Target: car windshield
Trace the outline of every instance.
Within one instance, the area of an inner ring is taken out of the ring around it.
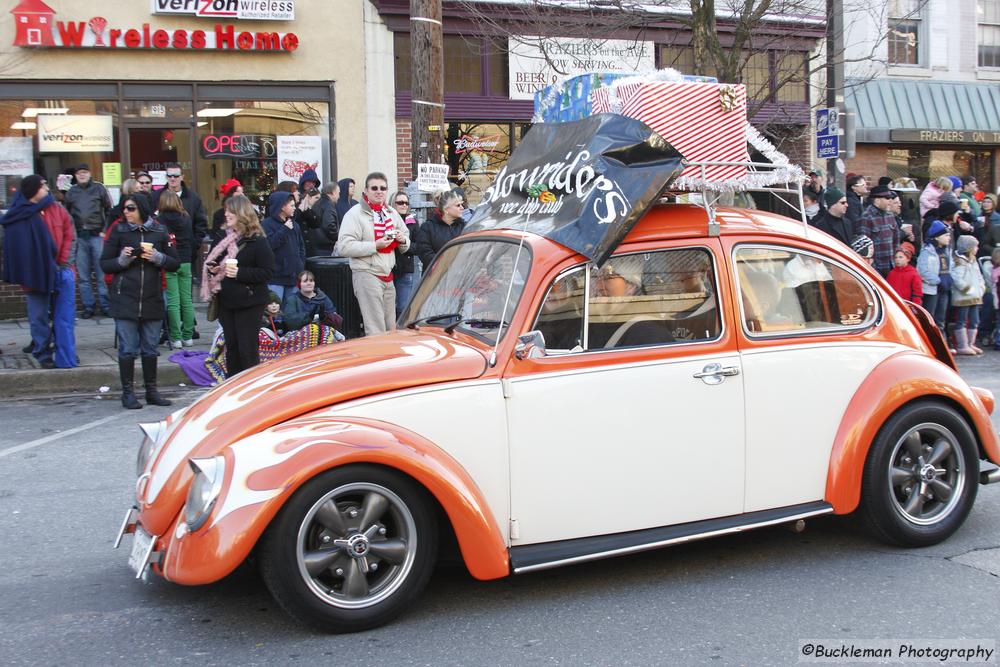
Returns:
[[[423,278],[409,306],[401,317],[401,322],[411,325],[457,328],[495,344],[502,329],[505,334],[523,291],[530,267],[530,249],[515,243],[499,241],[472,241],[455,244],[443,250]],[[504,304],[508,295],[510,289],[510,300],[504,313]],[[517,259],[517,270],[513,270]]]

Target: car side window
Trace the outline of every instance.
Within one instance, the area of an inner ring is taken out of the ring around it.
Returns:
[[[698,248],[639,253],[613,257],[600,267],[590,266],[590,286],[588,308],[587,349],[610,349],[707,340],[717,337],[721,329],[712,259],[708,250]]]
[[[586,291],[586,271],[581,267],[562,275],[554,282],[541,307],[534,329],[542,332],[547,351],[559,351],[582,350],[583,343],[584,299]]]
[[[877,302],[869,287],[855,274],[836,263],[813,254],[784,248],[741,246],[734,253],[745,330],[752,336],[801,332],[809,330],[841,330],[865,327],[875,319]]]

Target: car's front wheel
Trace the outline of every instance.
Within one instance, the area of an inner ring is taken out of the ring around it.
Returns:
[[[424,491],[411,480],[391,470],[365,465],[355,465],[331,470],[309,481],[289,500],[265,534],[258,551],[262,576],[273,596],[288,613],[300,621],[328,632],[352,632],[378,627],[399,614],[424,588],[433,567],[437,546],[437,526]]]
[[[919,402],[905,407],[890,418],[880,431],[869,453],[864,469],[861,504],[862,515],[873,534],[882,541],[901,546],[926,546],[940,542],[952,535],[963,523],[973,504],[977,491],[978,461],[976,440],[966,421],[951,407],[937,402]]]

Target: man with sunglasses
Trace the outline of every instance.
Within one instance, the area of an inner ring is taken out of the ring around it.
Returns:
[[[201,251],[201,245],[207,235],[208,223],[206,211],[198,193],[184,184],[182,171],[179,165],[171,164],[166,167],[167,189],[171,190],[180,197],[182,204],[192,221],[193,235],[192,254],[191,258],[180,258],[181,263],[191,262],[193,270]],[[155,193],[154,209],[159,210],[159,198],[164,190],[160,190]],[[196,275],[200,275],[200,271],[196,271]]]
[[[864,211],[856,227],[857,234],[867,236],[873,243],[875,252],[873,266],[884,278],[894,268],[894,254],[900,243],[906,239],[913,240],[912,225],[899,225],[896,219],[902,207],[897,194],[885,185],[879,185],[871,189],[872,202]]]
[[[388,202],[388,186],[386,176],[380,172],[373,172],[366,177],[362,201],[347,212],[342,222],[336,250],[341,256],[350,258],[354,293],[358,299],[366,336],[395,330],[395,306],[396,294],[394,283],[395,248],[405,253],[411,245],[406,225],[400,215]]]
[[[146,171],[141,171],[136,174],[135,178],[138,184],[138,191],[150,196],[152,193],[152,177]]]

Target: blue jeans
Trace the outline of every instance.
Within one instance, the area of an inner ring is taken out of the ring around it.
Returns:
[[[934,310],[932,314],[938,328],[944,331],[947,323],[947,313],[950,302],[950,290],[943,290],[939,285],[937,299]]]
[[[974,305],[972,306],[964,306],[956,307],[956,327],[960,329],[966,328],[971,329],[978,329],[979,323],[979,315],[980,305]],[[975,341],[970,341],[970,344],[974,344]]]
[[[117,319],[115,323],[118,336],[118,359],[123,360],[130,360],[140,355],[144,357],[157,357],[158,353],[157,349],[163,320],[133,320]]]
[[[100,259],[103,247],[103,239],[91,231],[88,238],[79,237],[77,241],[76,266],[80,282],[80,294],[85,310],[96,310],[96,303],[91,282],[91,273],[95,274],[101,310],[106,312],[109,308],[108,295],[103,272],[100,267]]]
[[[40,361],[53,360],[58,368],[73,368],[77,366],[75,343],[75,276],[72,268],[61,268],[56,271],[56,280],[53,293],[49,295],[38,292],[30,292],[26,294],[28,316],[33,345],[32,354]],[[50,346],[54,347],[54,353],[50,350]]]
[[[394,283],[396,290],[396,303],[395,310],[397,319],[408,304],[413,292],[414,282],[414,275],[412,272],[399,275],[394,278]]]
[[[286,286],[274,284],[268,284],[268,289],[276,295],[281,303],[284,303],[285,297],[297,292],[298,288],[294,286]]]

